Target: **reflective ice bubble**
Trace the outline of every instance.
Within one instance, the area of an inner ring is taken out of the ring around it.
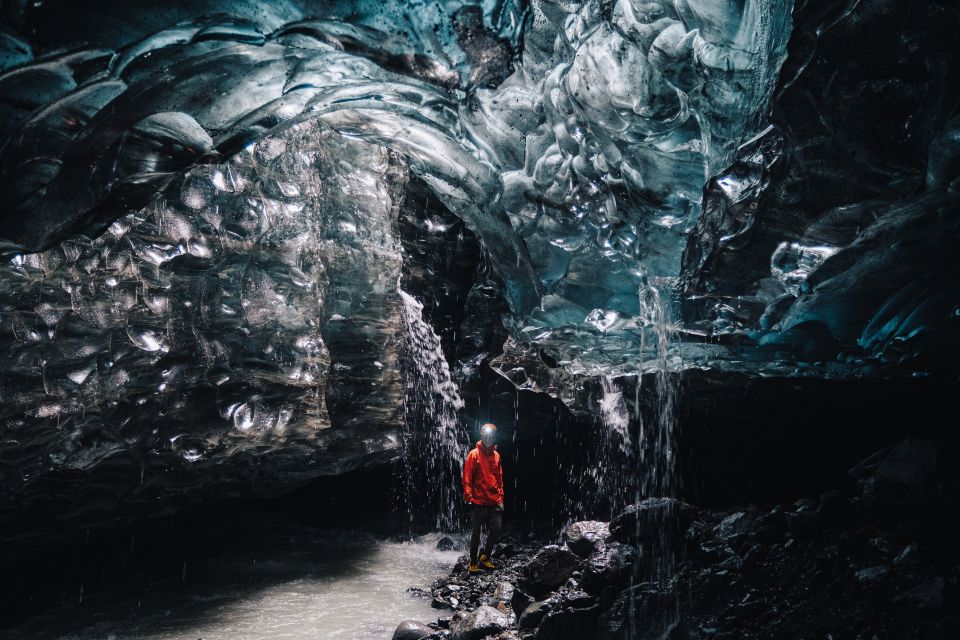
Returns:
[[[783,285],[785,289],[794,295],[799,295],[804,284],[810,275],[815,271],[829,258],[837,253],[839,249],[835,247],[825,246],[807,246],[797,243],[790,243],[784,242],[777,247],[771,257],[771,272]]]
[[[165,337],[158,331],[151,329],[139,328],[131,326],[127,328],[127,334],[131,341],[139,348],[148,352],[164,352],[168,350]]]
[[[180,195],[181,202],[189,208],[195,210],[200,210],[207,206],[211,201],[215,193],[216,189],[209,175],[204,171],[193,171],[184,180]]]

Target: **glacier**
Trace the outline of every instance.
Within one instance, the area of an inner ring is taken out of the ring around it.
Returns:
[[[203,2],[132,9],[102,0],[103,15],[59,1],[23,5],[0,42],[0,187],[3,193],[0,283],[0,338],[4,503],[44,492],[51,474],[97,473],[89,499],[73,496],[76,511],[174,491],[270,494],[303,480],[399,455],[404,437],[405,284],[411,258],[401,239],[400,214],[426,196],[462,223],[491,268],[465,301],[448,302],[468,336],[492,313],[504,327],[497,344],[478,344],[454,369],[490,366],[518,388],[551,394],[575,411],[602,411],[589,400],[591,384],[604,384],[609,422],[617,378],[701,371],[768,377],[924,376],[949,371],[958,347],[960,308],[956,255],[960,128],[954,79],[960,59],[949,43],[948,13],[937,4],[890,17],[881,2],[795,3],[790,0],[557,0],[457,2]],[[887,43],[897,30],[910,45],[897,55],[874,43],[856,66],[843,57],[842,41]],[[920,81],[903,71],[917,66],[930,70]]]

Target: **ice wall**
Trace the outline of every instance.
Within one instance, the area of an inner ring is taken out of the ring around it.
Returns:
[[[501,352],[492,365],[518,387],[554,394],[577,411],[601,410],[583,399],[581,382],[697,368],[775,376],[923,375],[944,370],[956,349],[957,115],[955,16],[938,3],[739,1],[324,2],[153,3],[147,8],[99,0],[95,6],[57,1],[10,6],[0,46],[0,192],[4,265],[0,278],[5,436],[16,483],[31,481],[24,469],[119,460],[128,448],[130,466],[154,449],[186,470],[231,451],[305,451],[335,470],[394,449],[401,408],[394,338],[402,330],[397,282],[403,258],[393,230],[400,204],[423,188],[480,240],[499,288],[509,340],[473,352]],[[463,304],[464,327],[483,324],[485,294]],[[197,435],[176,425],[198,421]]]
[[[6,494],[35,500],[64,498],[39,497],[51,477],[90,471],[113,476],[75,495],[66,490],[66,511],[109,509],[115,500],[146,501],[156,495],[203,493],[213,477],[217,495],[268,495],[315,476],[339,473],[400,450],[404,395],[398,363],[403,333],[396,286],[401,264],[395,220],[407,174],[383,148],[342,136],[312,121],[252,144],[226,162],[196,166],[138,211],[115,220],[95,239],[77,236],[43,252],[18,255],[4,265],[0,277],[5,310],[0,320],[4,337],[1,359]]]

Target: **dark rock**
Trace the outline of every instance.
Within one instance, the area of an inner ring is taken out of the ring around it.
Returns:
[[[754,539],[758,542],[766,544],[770,544],[782,541],[785,534],[784,528],[772,523],[766,523],[757,528],[753,535]]]
[[[901,565],[911,565],[916,563],[918,558],[918,545],[915,543],[910,543],[904,547],[894,560],[894,564]]]
[[[737,536],[741,536],[740,541],[743,535],[752,530],[754,525],[759,518],[755,513],[750,513],[743,511],[738,511],[724,518],[715,528],[715,533],[718,539],[728,543],[732,547],[736,545]]]
[[[453,607],[452,603],[448,601],[441,597],[437,596],[438,597],[434,597],[431,603],[431,607],[437,609],[452,609]]]
[[[542,595],[562,585],[579,566],[579,559],[568,549],[555,545],[549,545],[537,552],[524,568],[525,584],[533,595]]]
[[[750,543],[752,536],[745,532],[735,534],[727,538],[727,543],[730,547],[732,549],[738,553],[742,553]]]
[[[405,620],[398,625],[393,634],[392,640],[420,640],[434,633],[434,629],[426,625],[413,620]]]
[[[509,605],[512,603],[514,595],[515,589],[514,585],[505,581],[500,581],[494,591],[493,596],[494,602],[503,603]]]
[[[534,603],[534,598],[521,589],[519,588],[514,588],[513,596],[510,603],[511,607],[517,616],[520,616],[530,604]]]
[[[451,622],[452,618],[444,616],[437,619],[437,626],[443,629],[449,629]]]
[[[633,543],[637,541],[638,536],[642,537],[649,531],[661,532],[671,530],[676,531],[677,537],[690,526],[697,512],[695,507],[672,498],[648,498],[636,504],[628,506],[624,511],[613,519],[609,525],[610,537],[617,542],[626,543]]]
[[[832,490],[823,494],[820,499],[819,511],[824,523],[829,526],[840,526],[849,523],[852,517],[853,513],[849,499],[842,491]]]
[[[488,606],[480,606],[475,611],[465,614],[458,618],[455,617],[451,624],[451,639],[456,640],[479,640],[487,636],[501,633],[509,627],[510,620],[507,615],[495,608]]]
[[[622,592],[609,610],[599,617],[596,629],[595,640],[630,640],[634,638],[668,638],[672,640],[686,637],[683,627],[676,615],[676,596],[672,591],[656,589],[646,585],[638,585]]]
[[[786,527],[786,511],[782,506],[778,505],[773,508],[768,512],[759,516],[753,524],[754,528],[758,528],[769,524],[781,527]]]
[[[742,562],[744,569],[749,572],[756,567],[763,553],[762,546],[756,543],[749,546],[743,553]]]
[[[755,600],[754,601],[742,602],[730,607],[724,614],[725,619],[739,622],[743,622],[755,619],[765,609],[766,603]]]
[[[889,568],[882,565],[869,567],[856,572],[855,576],[859,583],[869,583],[878,582],[888,575],[889,571]]]
[[[815,536],[819,533],[822,528],[820,514],[816,511],[802,511],[791,515],[788,519],[791,534],[798,540],[805,540]]]
[[[945,580],[941,577],[937,576],[928,579],[896,598],[895,602],[930,611],[937,611],[941,609],[943,605],[944,598]]]
[[[595,597],[582,591],[571,591],[563,594],[558,602],[558,606],[564,608],[581,609],[590,608],[597,602]]]
[[[705,540],[692,552],[692,558],[704,565],[712,565],[721,562],[729,555],[731,551],[728,546],[716,540]]]
[[[586,560],[583,571],[582,582],[585,589],[592,593],[597,593],[607,586],[625,587],[629,579],[637,556],[633,546],[614,542],[596,551]]]
[[[577,609],[567,608],[559,609],[559,608],[548,613],[539,624],[535,636],[535,640],[582,640],[593,636],[596,629],[596,623],[599,613],[598,608]]]
[[[454,549],[456,545],[455,541],[451,538],[447,536],[443,536],[437,543],[436,548],[442,551],[449,551]]]
[[[598,549],[610,535],[609,523],[594,521],[580,521],[572,524],[565,530],[564,534],[567,546],[577,555],[582,558],[586,558]]]
[[[526,607],[518,622],[519,627],[525,629],[532,629],[538,626],[543,618],[555,604],[554,600],[549,599],[535,602]]]
[[[939,467],[941,447],[930,441],[908,437],[894,446],[880,451],[868,457],[850,471],[850,475],[858,481],[865,505],[869,508],[881,511],[899,513],[911,513],[932,507],[944,495],[944,477]]]
[[[428,599],[432,597],[430,593],[423,589],[418,587],[410,587],[406,589],[407,593],[414,597],[419,598]]]

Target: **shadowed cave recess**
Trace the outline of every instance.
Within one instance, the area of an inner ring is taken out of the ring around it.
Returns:
[[[285,565],[287,552],[320,558],[340,548],[351,568],[377,553],[398,554],[397,582],[422,574],[430,627],[394,638],[539,640],[671,638],[950,638],[959,633],[960,558],[956,552],[958,359],[960,349],[960,9],[948,0],[464,0],[127,2],[0,2],[0,561],[5,579],[0,627],[16,637],[220,637],[206,607],[195,607],[164,636],[131,624],[133,600],[178,612],[178,590],[245,581],[264,589],[317,575],[351,575],[345,564]],[[496,572],[477,579],[433,546],[449,533],[458,552],[469,519],[459,488],[463,461],[484,422],[495,422],[505,481],[506,532]],[[296,625],[279,637],[389,638],[393,632],[346,617],[312,636]],[[261,553],[277,566],[247,579],[246,559]],[[248,585],[215,602],[247,601]]]

